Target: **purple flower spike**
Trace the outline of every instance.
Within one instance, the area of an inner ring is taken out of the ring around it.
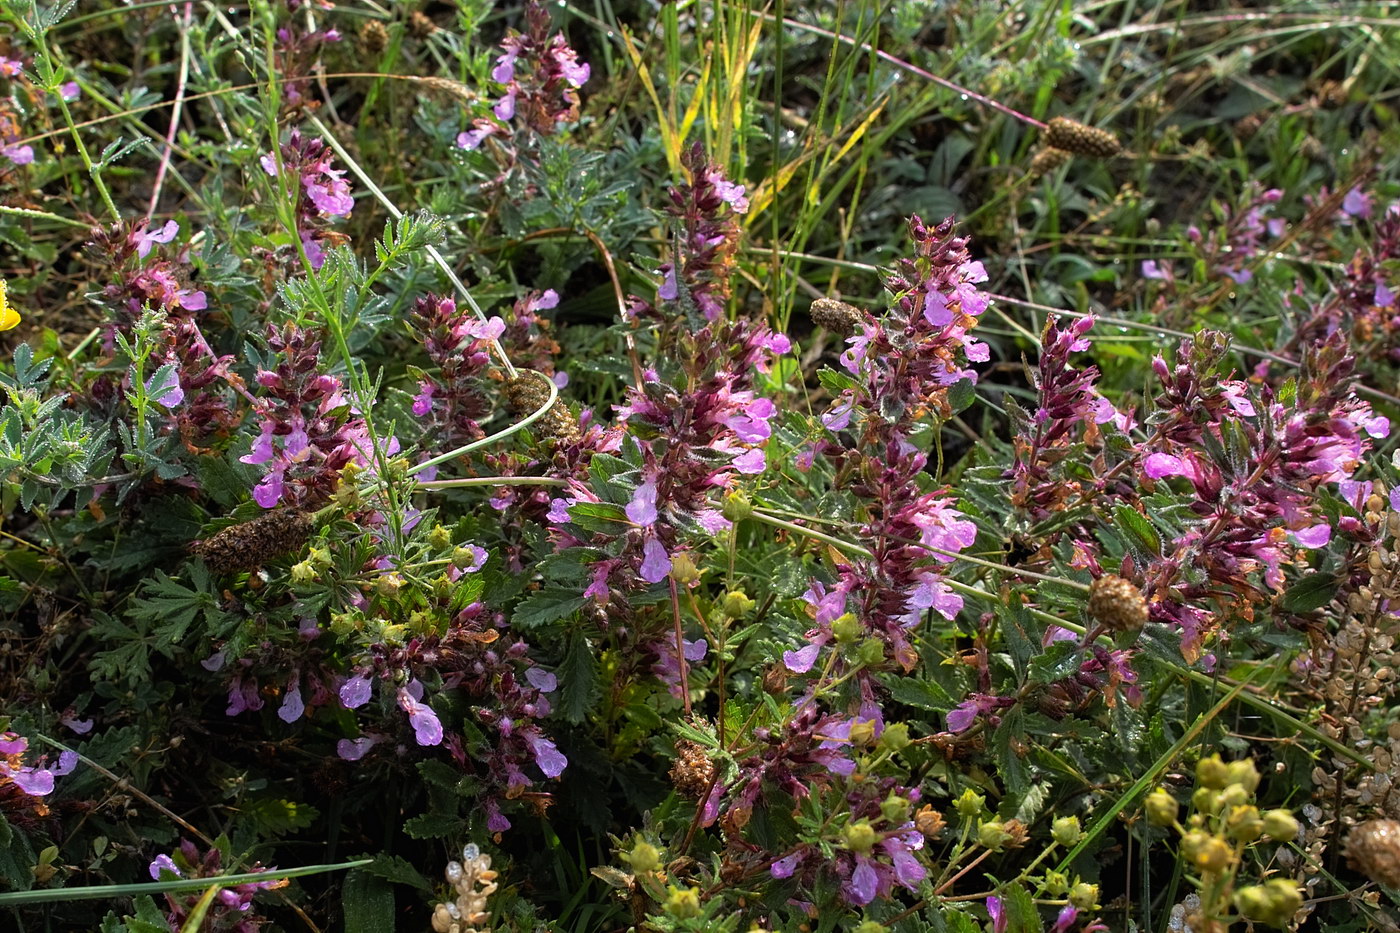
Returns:
[[[551,778],[558,777],[567,766],[568,760],[549,739],[541,737],[529,737],[528,742],[535,757],[535,762],[546,777]]]
[[[343,706],[348,709],[354,709],[365,704],[369,700],[371,693],[371,678],[364,675],[357,675],[345,682],[338,691]]]

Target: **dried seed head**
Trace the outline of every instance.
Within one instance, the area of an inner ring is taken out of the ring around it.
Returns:
[[[847,337],[855,333],[863,317],[862,312],[854,306],[832,298],[820,298],[813,302],[810,309],[810,317],[814,323],[840,336]]]
[[[670,776],[676,789],[684,795],[698,800],[707,793],[716,773],[715,765],[698,743],[688,740],[681,740],[676,744],[677,757],[670,771]]]
[[[381,21],[374,19],[370,19],[363,24],[359,32],[359,41],[362,48],[370,54],[375,55],[382,53],[389,43],[389,34],[387,29]]]
[[[1363,823],[1353,828],[1347,838],[1345,854],[1353,867],[1374,881],[1389,888],[1400,888],[1400,821],[1379,819]]]
[[[255,570],[271,559],[299,552],[311,535],[313,522],[307,513],[289,509],[282,509],[270,512],[250,521],[223,529],[208,539],[192,542],[188,549],[194,555],[202,558],[212,571],[221,574]]]
[[[519,416],[528,415],[538,410],[549,398],[549,390],[544,376],[538,373],[522,372],[506,383],[506,400],[511,412]],[[577,442],[582,436],[578,422],[562,400],[557,400],[550,408],[533,426],[535,435],[554,438],[561,443]]]
[[[1121,147],[1115,136],[1110,132],[1083,124],[1065,117],[1056,117],[1049,122],[1045,135],[1045,144],[1050,147],[1061,149],[1076,154],[1101,158],[1106,158],[1117,154]]]
[[[1087,609],[1090,616],[1110,631],[1138,631],[1144,626],[1148,618],[1148,606],[1140,590],[1132,583],[1116,575],[1109,574],[1095,580],[1091,585]]]
[[[934,810],[931,805],[926,805],[914,814],[914,821],[916,829],[927,838],[931,839],[937,836],[942,830],[945,824],[944,816],[939,812]]]
[[[415,38],[424,39],[436,32],[438,28],[434,22],[426,15],[420,11],[414,11],[409,20],[409,31]]]
[[[478,99],[478,95],[465,85],[451,79],[435,76],[427,76],[414,79],[420,86],[439,91],[456,98],[466,103],[475,103]]]
[[[1048,146],[1043,146],[1037,151],[1030,164],[1029,171],[1030,175],[1037,178],[1054,170],[1068,163],[1073,158],[1073,153],[1064,149]]]

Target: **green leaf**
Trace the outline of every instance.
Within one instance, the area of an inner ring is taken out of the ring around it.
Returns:
[[[598,692],[598,669],[591,643],[581,631],[576,629],[569,635],[569,643],[558,672],[560,683],[560,712],[570,723],[582,723],[595,702]]]
[[[1002,891],[1002,899],[1008,923],[1008,933],[1042,933],[1043,925],[1039,912],[1031,895],[1022,885],[1016,884]]]
[[[571,523],[590,533],[618,534],[628,522],[625,511],[621,505],[606,503],[592,503],[580,502],[568,507],[568,512]]]
[[[342,907],[345,933],[377,933],[395,928],[395,901],[393,889],[390,883],[380,876],[361,870],[355,870],[348,873],[342,891]]]
[[[1338,579],[1334,574],[1320,572],[1307,575],[1289,587],[1279,600],[1279,607],[1289,613],[1305,613],[1319,609],[1328,604],[1337,595]]]
[[[992,738],[1000,775],[1005,783],[1008,797],[1018,800],[1027,793],[1031,785],[1031,770],[1018,747],[1022,745],[1021,738],[1026,734],[1024,715],[1019,704],[1008,711],[994,732]]]
[[[545,587],[522,600],[516,607],[512,617],[512,625],[524,629],[534,628],[552,623],[569,617],[583,606],[587,600],[574,589],[556,587]]]
[[[895,701],[915,708],[938,713],[945,713],[956,705],[956,701],[935,681],[912,677],[890,677],[885,683]]]
[[[429,894],[433,892],[433,886],[413,865],[403,858],[385,853],[375,855],[372,862],[359,871],[398,884],[408,885]]]
[[[1159,557],[1161,552],[1161,540],[1155,528],[1145,517],[1128,505],[1119,505],[1114,511],[1117,528],[1125,534],[1130,548],[1134,550],[1136,556],[1145,561]]]
[[[1029,677],[1032,682],[1043,684],[1053,683],[1077,673],[1083,659],[1077,643],[1069,641],[1055,641],[1043,653],[1032,660],[1029,669]]]
[[[970,407],[976,401],[975,383],[969,379],[962,379],[949,388],[947,398],[948,402],[952,409],[954,414],[960,413]]]

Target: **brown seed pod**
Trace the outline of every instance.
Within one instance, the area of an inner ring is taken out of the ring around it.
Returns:
[[[851,336],[857,329],[864,316],[859,309],[847,303],[831,298],[820,298],[813,302],[809,311],[812,322],[836,334],[845,337]]]
[[[715,766],[701,745],[690,740],[681,739],[676,745],[677,757],[670,771],[670,776],[676,789],[682,794],[693,799],[699,799],[707,793],[716,773]]]
[[[549,398],[549,392],[544,375],[536,373],[523,372],[506,382],[506,396],[507,404],[513,414],[520,416],[528,415],[538,410]],[[550,437],[562,443],[578,442],[582,435],[578,422],[562,400],[557,400],[547,412],[531,426],[537,436]]]
[[[1072,159],[1073,153],[1066,150],[1044,145],[1037,151],[1030,164],[1029,171],[1030,175],[1037,178],[1066,164]]]
[[[1356,825],[1347,836],[1345,853],[1351,866],[1372,880],[1388,888],[1400,888],[1400,821],[1379,819]]]
[[[387,29],[381,21],[374,19],[366,21],[359,30],[359,42],[362,49],[372,55],[377,55],[383,52],[389,42],[389,34]]]
[[[1110,132],[1083,124],[1065,117],[1056,117],[1049,122],[1045,134],[1045,144],[1050,147],[1061,149],[1076,154],[1100,158],[1106,158],[1117,154],[1122,149],[1115,136]]]
[[[291,509],[279,509],[260,516],[250,521],[226,528],[207,539],[191,542],[188,547],[190,553],[203,559],[210,569],[217,574],[235,573],[254,570],[270,560],[299,551],[309,539],[314,527],[310,516],[306,513]]]
[[[1109,574],[1092,581],[1087,609],[1090,616],[1109,630],[1115,632],[1140,630],[1148,620],[1148,606],[1141,592],[1135,585],[1119,576]]]
[[[424,39],[438,31],[437,25],[426,15],[420,11],[416,11],[410,16],[408,27],[411,35],[419,39]]]

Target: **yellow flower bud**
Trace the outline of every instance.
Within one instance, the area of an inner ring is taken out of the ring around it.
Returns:
[[[1218,754],[1214,754],[1199,761],[1196,768],[1196,778],[1199,786],[1218,790],[1226,787],[1230,782],[1230,776],[1228,766],[1223,762]]]
[[[1241,786],[1251,795],[1257,789],[1260,782],[1260,775],[1252,759],[1242,759],[1230,763],[1227,767],[1229,783]]]
[[[672,564],[671,575],[676,584],[682,586],[687,586],[700,580],[700,573],[690,552],[683,551],[672,555],[671,560]]]
[[[982,814],[986,796],[976,794],[970,787],[962,793],[954,805],[959,815],[966,819],[976,818]]]
[[[645,873],[655,871],[660,865],[660,854],[655,846],[643,840],[639,840],[627,856],[627,860],[634,872],[639,873]]]
[[[1159,787],[1147,796],[1144,805],[1145,813],[1149,824],[1157,826],[1172,826],[1176,821],[1179,810],[1179,806],[1174,796],[1164,788]]]
[[[993,851],[1000,850],[1005,843],[1010,840],[1011,836],[1004,828],[1003,824],[998,821],[987,821],[980,824],[978,828],[978,842],[984,847]]]
[[[1239,806],[1230,810],[1226,820],[1227,832],[1231,838],[1239,842],[1249,843],[1259,838],[1264,833],[1264,825],[1256,806]]]
[[[1053,820],[1052,826],[1052,839],[1057,843],[1064,846],[1072,846],[1079,842],[1083,835],[1078,817],[1072,815]]]
[[[669,915],[677,919],[689,919],[699,916],[701,911],[698,889],[688,887],[683,889],[672,885],[669,889],[669,894],[663,906],[664,911]]]
[[[1277,842],[1288,842],[1296,838],[1299,831],[1299,823],[1288,809],[1275,809],[1263,813],[1263,832],[1271,840]]]
[[[846,849],[859,854],[868,854],[879,839],[879,833],[872,827],[868,821],[860,820],[845,827],[843,833]]]
[[[1069,891],[1068,899],[1073,906],[1080,910],[1088,911],[1096,908],[1099,894],[1099,885],[1082,882],[1077,882]]]
[[[21,321],[21,317],[16,309],[9,304],[7,294],[7,281],[0,277],[0,331],[9,330],[17,326]]]

